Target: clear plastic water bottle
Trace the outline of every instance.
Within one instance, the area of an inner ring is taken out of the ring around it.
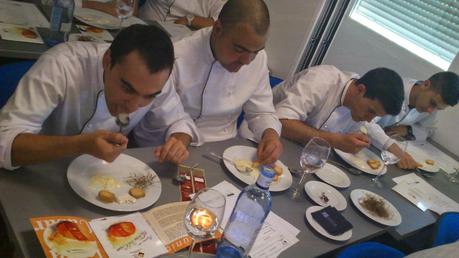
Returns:
[[[68,36],[71,30],[75,3],[74,4],[74,0],[53,0],[52,9],[50,19],[50,31],[54,34],[53,38],[57,41],[68,41]]]
[[[255,184],[246,187],[240,194],[227,224],[221,241],[218,246],[216,256],[219,258],[227,258],[246,257],[248,254],[267,216],[271,209],[272,200],[271,195],[268,189],[276,173],[269,167],[262,166],[259,176]]]

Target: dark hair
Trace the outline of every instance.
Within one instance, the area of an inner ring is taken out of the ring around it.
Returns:
[[[450,106],[454,106],[458,103],[459,95],[459,79],[458,75],[453,72],[440,72],[430,76],[429,81],[431,82],[431,86],[434,91],[439,92],[444,102]]]
[[[396,115],[400,113],[402,105],[404,99],[404,95],[403,82],[400,76],[394,71],[390,69],[386,68],[376,68],[365,73],[360,79],[356,80],[356,85],[363,84],[365,85],[366,89],[364,96],[371,99],[375,99],[379,100],[383,107],[386,113],[392,115]]]
[[[136,50],[144,60],[151,73],[154,73],[166,69],[172,69],[174,61],[174,51],[172,43],[168,35],[162,30],[155,26],[135,24],[121,30],[115,38],[110,47],[111,67],[120,62],[121,62],[123,57]]]
[[[221,23],[224,28],[228,28],[239,23],[249,23],[258,35],[264,35],[267,33],[270,23],[270,19],[269,12],[268,8],[263,0],[228,0],[224,5],[218,17],[218,19]]]

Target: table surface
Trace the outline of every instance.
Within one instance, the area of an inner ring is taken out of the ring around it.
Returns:
[[[314,231],[305,220],[304,213],[307,207],[315,205],[305,194],[298,200],[289,200],[287,192],[279,192],[273,193],[273,203],[272,210],[300,230],[298,237],[300,241],[282,253],[279,257],[313,257],[324,254],[355,242],[365,240],[386,232],[390,232],[397,238],[403,238],[435,222],[438,216],[429,211],[423,212],[391,189],[394,183],[390,178],[402,175],[407,173],[391,165],[388,173],[381,178],[384,185],[383,189],[377,188],[370,183],[371,176],[364,174],[357,176],[347,173],[352,182],[349,188],[340,190],[348,202],[348,206],[342,214],[354,225],[352,238],[345,242],[338,242],[326,239]],[[66,176],[67,168],[72,159],[67,159],[38,165],[24,167],[14,171],[0,170],[0,193],[1,213],[12,233],[12,237],[25,257],[44,257],[43,253],[28,218],[41,216],[60,215],[70,215],[79,216],[90,219],[123,214],[123,213],[106,210],[87,202],[80,197],[70,188]],[[199,167],[205,168],[208,186],[213,186],[225,179],[241,189],[245,185],[234,177],[224,166],[222,162],[214,160],[205,155],[209,152],[223,153],[226,148],[235,145],[255,146],[250,141],[236,138],[226,141],[206,144],[200,147],[190,147],[190,156],[186,164],[199,163]],[[386,227],[372,221],[359,212],[351,203],[349,196],[351,191],[358,188],[363,188],[377,193],[390,201],[399,211],[402,217],[402,224],[394,228]],[[159,200],[152,207],[179,200],[179,193],[178,188],[172,181],[176,171],[176,166],[171,164],[160,164],[152,155],[152,148],[136,148],[126,150],[126,154],[136,157],[153,168],[160,177],[162,185],[162,192]],[[426,179],[432,185],[455,200],[459,201],[459,187],[447,181],[443,173],[437,173],[434,177]],[[282,138],[284,145],[284,152],[280,158],[287,166],[297,167],[298,157],[301,150],[301,146]],[[313,175],[308,175],[308,180],[320,180]]]

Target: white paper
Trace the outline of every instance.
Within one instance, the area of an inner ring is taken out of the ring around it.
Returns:
[[[37,6],[32,3],[21,2],[13,1],[0,0],[0,23],[6,23],[20,25],[30,27],[41,27],[48,28],[50,25],[47,19],[37,7]]]
[[[93,220],[89,222],[90,225],[104,249],[109,257],[134,257],[132,258],[142,257],[149,258],[158,256],[167,253],[167,249],[148,224],[144,218],[140,213],[136,212],[128,215],[122,216],[107,217]],[[136,229],[135,235],[128,241],[123,242],[123,244],[116,245],[108,238],[107,229],[112,225],[120,222],[130,222],[134,224]]]
[[[392,188],[395,191],[406,198],[415,205],[419,208],[424,211],[428,209],[441,215],[445,212],[452,211],[459,212],[459,204],[438,190],[421,178],[413,173],[411,173],[406,175],[394,178],[392,179],[398,184]]]
[[[293,245],[299,241],[295,236],[301,231],[271,211],[268,215],[261,229],[249,254],[249,257],[254,258],[260,258],[277,257],[280,253]],[[226,198],[226,203],[224,216],[222,222],[222,228],[225,227],[236,203],[240,190],[230,183],[226,181],[223,181],[212,188],[222,193]]]

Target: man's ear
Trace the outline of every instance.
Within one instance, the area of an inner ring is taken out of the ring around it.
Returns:
[[[430,80],[424,80],[422,84],[425,89],[431,89],[432,85]]]
[[[111,68],[111,62],[110,49],[108,49],[104,54],[102,62],[103,62],[103,67],[106,71],[107,70]]]
[[[214,34],[214,36],[220,37],[223,33],[223,26],[220,21],[221,20],[217,20],[217,22],[216,20],[213,26],[212,34]]]
[[[363,96],[366,92],[366,86],[363,84],[361,83],[357,85],[357,88],[359,95]]]

